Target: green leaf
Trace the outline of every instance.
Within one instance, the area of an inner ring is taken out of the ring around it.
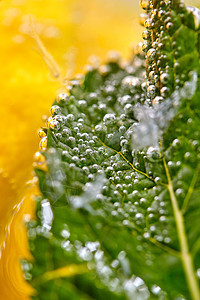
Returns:
[[[149,18],[145,24],[147,31],[142,35],[146,40],[143,47],[147,55],[136,54],[131,62],[123,65],[118,61],[113,61],[98,69],[93,69],[86,74],[83,81],[71,80],[70,95],[61,95],[54,104],[47,134],[47,150],[40,153],[45,157],[48,171],[40,165],[34,169],[39,179],[41,195],[37,200],[36,219],[28,223],[30,247],[34,260],[30,262],[23,261],[25,276],[36,290],[32,299],[199,299],[200,247],[200,229],[199,225],[200,211],[200,108],[199,104],[200,94],[199,76],[200,72],[199,53],[200,19],[198,10],[185,7],[181,1],[142,1],[141,5],[146,9]],[[147,76],[145,82],[144,75],[145,67]]]

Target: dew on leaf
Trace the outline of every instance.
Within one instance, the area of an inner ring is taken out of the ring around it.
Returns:
[[[61,113],[61,109],[60,106],[56,105],[55,105],[51,107],[50,111],[52,115],[56,115]]]
[[[57,102],[62,104],[63,103],[67,103],[69,100],[69,96],[67,94],[63,93],[62,93],[58,95],[56,101],[57,99]]]
[[[192,45],[192,38],[182,46],[182,35],[188,30],[198,42],[198,32],[194,30],[191,14],[186,13],[183,6],[167,1],[151,1],[141,0],[141,5],[147,12],[149,18],[145,24],[148,29],[143,32],[143,49],[147,53],[137,53],[130,63],[118,63],[118,56],[114,58],[98,70],[93,67],[85,75],[82,82],[75,80],[71,81],[69,92],[61,96],[57,104],[51,108],[52,117],[48,120],[48,128],[44,128],[44,138],[48,133],[48,145],[43,148],[46,152],[42,154],[47,159],[49,171],[43,172],[36,168],[42,192],[42,199],[49,198],[48,202],[53,212],[53,218],[48,228],[50,235],[45,235],[40,207],[36,213],[37,220],[35,226],[28,231],[34,257],[41,253],[36,251],[37,241],[44,243],[45,255],[43,259],[47,268],[52,265],[52,252],[54,266],[62,266],[64,260],[75,265],[83,260],[91,272],[76,278],[76,274],[67,278],[66,291],[72,282],[76,290],[79,279],[84,281],[84,295],[95,298],[99,290],[108,298],[147,299],[151,297],[143,279],[152,287],[151,292],[160,296],[161,276],[157,276],[154,283],[153,271],[158,270],[167,277],[166,286],[170,299],[188,291],[177,291],[184,274],[180,262],[170,252],[170,261],[168,251],[179,248],[172,208],[166,185],[167,180],[162,157],[167,161],[165,167],[169,169],[173,187],[178,202],[184,198],[190,183],[191,203],[191,212],[185,214],[184,218],[195,212],[196,191],[197,183],[192,181],[195,166],[199,135],[197,123],[199,113],[190,114],[198,105],[198,71],[196,58],[199,51],[197,45]],[[197,239],[190,232],[189,222],[184,220],[189,238],[189,249],[191,249],[191,239]],[[175,274],[178,269],[179,285],[174,286],[174,279],[168,274]],[[50,247],[59,251],[55,254],[47,246],[51,238]],[[58,282],[51,281],[53,291]],[[191,173],[183,172],[183,168],[191,169]],[[45,148],[56,148],[54,152]],[[63,227],[66,221],[69,227]],[[80,294],[82,288],[78,286]]]
[[[42,138],[46,136],[47,135],[45,131],[42,129],[40,129],[38,133],[39,137]]]
[[[159,286],[155,285],[154,284],[151,288],[151,292],[155,295],[159,295],[160,291],[161,293],[161,288]]]
[[[147,10],[149,7],[149,0],[140,0],[140,2],[139,3],[141,8],[145,10]]]
[[[48,127],[51,129],[56,131],[60,129],[60,125],[58,121],[54,120],[52,120],[48,123]]]
[[[200,268],[198,268],[196,272],[196,273],[199,279],[200,277]]]
[[[53,219],[53,213],[50,203],[47,199],[44,199],[41,204],[41,210],[42,224],[45,229],[50,230],[51,228],[52,223]]]
[[[200,10],[196,7],[191,6],[187,6],[187,8],[188,12],[189,12],[193,15],[194,21],[195,30],[198,30],[200,27]]]
[[[82,248],[78,249],[77,254],[78,252],[79,257],[85,261],[90,261],[93,257],[92,253],[91,252],[88,248],[84,247],[80,247]]]
[[[132,76],[126,76],[122,81],[122,85],[127,85],[133,87],[135,87],[139,85],[140,84],[140,80],[136,77]]]
[[[47,137],[43,137],[40,142],[39,145],[40,149],[42,150],[46,150],[47,148]]]
[[[67,122],[72,123],[75,119],[74,115],[72,114],[68,114],[66,117]]]
[[[70,233],[69,230],[65,229],[64,228],[61,232],[61,236],[65,238],[66,239],[68,239],[70,237]]]
[[[38,164],[40,165],[44,163],[45,162],[45,158],[43,154],[39,152],[36,152],[34,155],[34,161]]]

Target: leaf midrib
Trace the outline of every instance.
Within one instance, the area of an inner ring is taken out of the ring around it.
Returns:
[[[180,251],[182,263],[189,289],[193,300],[199,300],[200,298],[199,286],[193,263],[192,256],[189,250],[187,237],[185,229],[184,218],[182,212],[179,208],[177,199],[174,192],[173,185],[170,175],[166,162],[165,158],[163,158],[163,162],[168,182],[167,188],[168,188],[174,214],[175,221],[176,223],[177,231],[180,247]]]

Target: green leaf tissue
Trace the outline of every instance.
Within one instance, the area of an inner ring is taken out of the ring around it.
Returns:
[[[141,0],[140,5],[145,10],[143,17],[145,16],[142,48],[141,52],[135,53],[130,61],[122,64],[119,57],[114,56],[103,66],[89,69],[80,79],[72,79],[67,87],[67,92],[59,95],[51,109],[52,116],[48,120],[48,127],[42,129],[41,151],[36,154],[37,163],[34,170],[39,182],[41,196],[36,199],[36,218],[27,223],[30,249],[34,260],[21,262],[25,276],[35,291],[31,299],[52,300],[90,300],[123,299],[134,300],[157,299],[200,300],[199,282],[200,274],[200,11],[193,7],[186,7],[181,0]]]

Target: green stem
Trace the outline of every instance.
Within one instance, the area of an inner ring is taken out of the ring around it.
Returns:
[[[177,230],[180,246],[181,258],[186,278],[188,284],[192,299],[195,300],[200,300],[200,295],[198,281],[196,275],[192,258],[190,253],[189,250],[187,238],[185,230],[184,219],[181,211],[179,208],[177,200],[173,189],[173,185],[168,168],[164,157],[163,161],[166,174],[168,181],[168,185],[167,185],[169,192],[173,209],[176,224]]]

